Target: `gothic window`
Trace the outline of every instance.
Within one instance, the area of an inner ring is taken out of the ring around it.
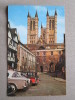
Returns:
[[[33,30],[35,30],[35,21],[33,21]]]
[[[49,25],[49,29],[51,29],[51,21],[50,19]]]
[[[32,20],[30,23],[30,30],[32,30]]]
[[[54,20],[52,20],[52,29],[54,29]]]
[[[51,51],[51,55],[53,55],[53,51]]]

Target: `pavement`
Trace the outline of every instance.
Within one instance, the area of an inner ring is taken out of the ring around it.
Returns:
[[[61,95],[66,95],[66,82],[67,81],[63,82],[64,80],[63,79],[55,78],[50,76],[46,73],[39,73],[39,75],[40,81],[38,85],[29,87],[30,88],[26,91],[25,92],[21,91],[17,91],[16,96],[49,96],[52,95],[50,96]]]
[[[66,80],[59,78],[53,78],[56,80],[62,82],[66,82]]]

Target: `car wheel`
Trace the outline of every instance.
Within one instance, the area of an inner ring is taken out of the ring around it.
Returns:
[[[16,85],[11,83],[12,84],[10,84],[12,88],[14,93],[18,90],[17,89]]]

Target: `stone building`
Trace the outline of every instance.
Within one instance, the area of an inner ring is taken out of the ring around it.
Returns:
[[[28,21],[27,36],[27,45],[26,45],[31,52],[36,55],[36,61],[37,71],[47,71],[51,70],[51,72],[54,72],[55,70],[55,66],[58,61],[59,63],[60,57],[63,53],[64,49],[64,42],[62,43],[57,43],[57,13],[56,9],[55,12],[54,16],[49,16],[48,10],[47,9],[46,20],[46,27],[43,27],[41,23],[41,34],[39,38],[38,37],[38,20],[39,22],[38,17],[37,11],[35,17],[36,18],[31,18],[31,16],[30,16],[28,11]],[[37,20],[33,22],[30,21],[33,19]],[[32,31],[31,28],[33,29],[34,26],[35,28],[34,27],[35,31]],[[35,22],[36,24],[33,23]]]
[[[28,25],[27,30],[28,30],[27,33],[27,44],[36,44],[38,40],[38,18],[37,11],[34,18],[33,17],[32,19],[30,15],[28,11],[28,24],[27,27]]]
[[[32,52],[19,41],[21,40],[18,40],[18,45],[17,56],[18,60],[17,67],[17,71],[35,71],[35,66],[36,68],[35,63],[35,55],[31,53]]]
[[[7,54],[8,58],[8,69],[16,69],[17,67],[17,46],[18,42],[17,29],[16,28],[12,28],[10,27],[10,23],[8,21],[8,56]]]
[[[47,10],[46,20],[47,18],[46,24],[46,28],[43,28],[42,23],[41,26],[41,34],[40,38],[44,40],[45,40],[46,43],[49,44],[57,43],[57,13],[55,10],[55,15],[53,16],[49,16],[49,14]],[[28,19],[28,24],[27,27],[28,25],[27,30],[27,44],[36,44],[38,41],[38,20],[39,22],[37,11],[36,12],[35,16],[33,19],[30,15],[28,11],[28,17],[27,15]]]

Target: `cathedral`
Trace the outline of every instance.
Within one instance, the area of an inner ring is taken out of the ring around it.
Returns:
[[[39,20],[37,11],[36,10],[35,17],[32,18],[29,12],[28,13],[27,20],[28,18],[27,29],[27,43],[26,45],[31,52],[36,55],[36,66],[35,66],[37,71],[46,72],[44,71],[49,71],[50,68],[51,72],[54,72],[55,71],[55,67],[56,63],[60,60],[60,56],[63,54],[64,48],[64,42],[62,43],[57,43],[57,11],[55,10],[54,16],[49,16],[49,13],[47,9],[46,20],[46,27],[43,27],[42,22],[41,25],[41,33],[39,38],[38,35],[38,26],[39,28],[38,24]]]
[[[39,18],[38,17],[37,10],[34,18],[31,18],[31,17],[28,11],[28,27],[27,31],[28,29],[27,38],[27,44],[35,44],[39,43],[40,40],[42,44],[42,41],[44,44],[44,42],[48,44],[52,44],[57,43],[57,13],[55,10],[55,15],[53,16],[49,16],[49,14],[47,10],[47,15],[46,16],[47,20],[46,27],[43,27],[41,23],[41,35],[39,39],[38,36],[38,24]]]

